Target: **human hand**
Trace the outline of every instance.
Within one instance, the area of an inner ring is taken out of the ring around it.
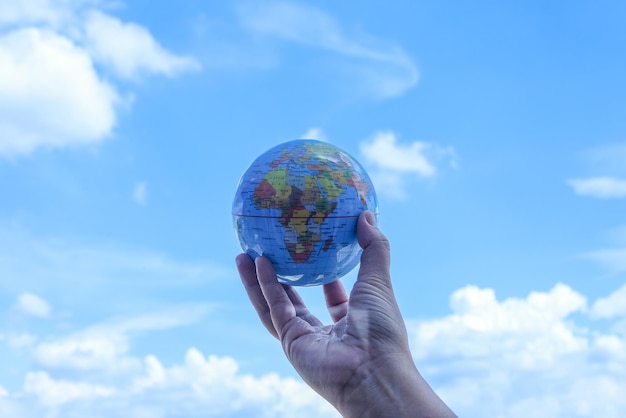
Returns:
[[[406,329],[394,295],[389,273],[390,254],[388,241],[375,225],[374,215],[366,210],[358,219],[357,236],[363,251],[358,277],[349,298],[339,280],[323,286],[326,302],[333,324],[325,325],[309,311],[294,288],[278,282],[272,264],[267,258],[258,257],[254,263],[247,254],[240,254],[236,259],[238,270],[248,295],[262,322],[271,334],[281,341],[286,356],[305,382],[338,409],[343,416],[402,417],[418,417],[425,416],[450,417],[455,416],[425,382],[415,367],[410,353]]]

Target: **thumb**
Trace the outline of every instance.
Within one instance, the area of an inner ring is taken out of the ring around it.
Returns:
[[[360,268],[358,276],[358,281],[372,282],[380,284],[390,285],[390,275],[389,271],[390,265],[390,245],[388,240],[376,225],[376,219],[374,215],[371,211],[364,211],[360,216],[357,223],[357,236],[359,244],[363,249]]]
[[[353,320],[348,322],[352,325],[351,332],[358,338],[364,338],[369,341],[372,337],[380,341],[396,341],[391,347],[408,347],[406,332],[403,328],[404,324],[394,293],[390,277],[390,247],[389,242],[383,233],[377,228],[375,216],[370,212],[364,212],[359,218],[357,225],[357,238],[363,250],[361,257],[361,263],[357,279],[350,296],[348,316]]]

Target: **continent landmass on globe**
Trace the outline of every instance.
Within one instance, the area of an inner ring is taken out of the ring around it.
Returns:
[[[301,147],[283,151],[279,157],[269,163],[270,169],[254,189],[253,197],[254,205],[259,209],[275,209],[280,211],[279,222],[285,230],[284,243],[293,261],[298,264],[307,262],[322,238],[321,230],[326,219],[331,216],[337,207],[341,195],[348,186],[355,189],[363,205],[367,206],[368,185],[353,170],[345,159],[349,157],[338,152],[336,148],[327,146],[323,143],[303,143]],[[324,240],[322,251],[327,251],[333,243],[333,235]],[[320,159],[318,155],[325,155],[329,158]]]

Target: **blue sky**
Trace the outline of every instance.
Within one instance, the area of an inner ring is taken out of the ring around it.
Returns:
[[[465,417],[620,417],[625,415],[626,347],[626,61],[624,54],[626,5],[616,2],[481,1],[472,3],[399,1],[383,5],[340,2],[203,2],[187,0],[168,2],[85,0],[0,0],[0,356],[0,415],[22,417],[330,417],[334,411],[305,386],[284,359],[279,344],[264,331],[242,289],[233,262],[239,250],[229,212],[239,177],[255,157],[280,142],[305,137],[327,140],[354,155],[368,170],[379,193],[380,225],[392,243],[392,276],[418,367],[453,409]],[[301,290],[311,308],[328,322],[320,287]],[[350,287],[354,273],[343,279]]]

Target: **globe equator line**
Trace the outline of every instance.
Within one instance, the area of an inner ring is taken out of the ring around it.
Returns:
[[[275,216],[255,215],[233,214],[233,216],[252,218],[278,219],[286,217],[284,216]],[[337,216],[326,216],[325,219],[332,218],[332,219],[351,218],[357,218],[361,215],[341,215]],[[289,219],[308,219],[315,216],[313,215],[311,216],[288,216]],[[375,217],[379,215],[379,213],[375,213]]]

